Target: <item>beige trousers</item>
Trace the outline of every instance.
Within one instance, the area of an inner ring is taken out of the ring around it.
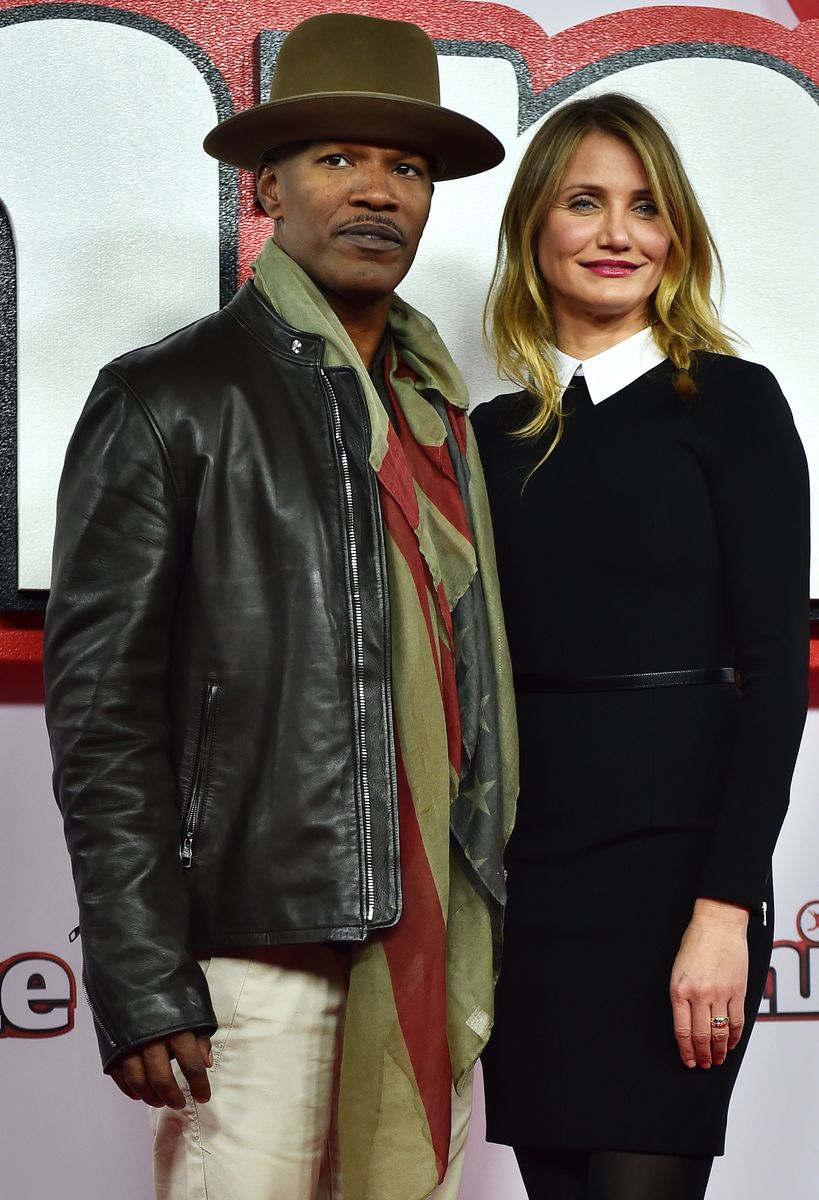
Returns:
[[[347,989],[347,958],[344,952],[325,946],[284,946],[256,952],[249,958],[212,958],[204,966],[219,1027],[213,1038],[212,1096],[208,1104],[196,1105],[178,1071],[177,1077],[189,1100],[185,1110],[152,1109],[154,1136],[154,1181],[157,1200],[343,1200],[343,1181],[339,1174],[336,1133],[337,1089]],[[454,1094],[450,1163],[444,1182],[430,1194],[434,1200],[458,1200],[471,1107],[471,1084],[462,1098]]]

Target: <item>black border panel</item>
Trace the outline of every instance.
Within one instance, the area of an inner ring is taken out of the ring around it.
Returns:
[[[45,607],[48,592],[20,590],[18,584],[17,358],[17,292],[16,259],[11,221],[0,196],[0,387],[0,611],[42,611]],[[0,28],[32,21],[73,19],[122,25],[148,34],[166,42],[185,55],[201,73],[210,88],[219,121],[234,113],[233,99],[224,77],[206,53],[194,42],[171,25],[132,11],[86,4],[58,4],[28,5],[0,11]],[[238,277],[238,173],[234,168],[219,164],[219,302],[224,305],[235,294]]]

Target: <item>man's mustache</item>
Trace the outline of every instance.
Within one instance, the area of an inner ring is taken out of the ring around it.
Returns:
[[[395,221],[381,214],[374,213],[366,215],[362,214],[347,220],[337,227],[336,233],[343,232],[358,225],[370,226],[377,225],[385,226],[394,232],[403,244],[406,240],[404,231]]]

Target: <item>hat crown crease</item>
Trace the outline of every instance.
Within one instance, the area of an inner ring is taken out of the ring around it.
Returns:
[[[336,93],[390,95],[437,104],[441,103],[437,59],[430,39],[407,37],[405,24],[399,24],[400,37],[387,28],[379,39],[351,35],[349,29],[339,29],[338,39],[311,40],[309,55],[305,54],[296,30],[284,43],[274,70],[269,97],[271,101],[290,99],[302,95]]]

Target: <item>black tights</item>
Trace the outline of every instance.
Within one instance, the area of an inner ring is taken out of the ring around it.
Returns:
[[[515,1151],[529,1200],[704,1200],[713,1158],[608,1151],[559,1150],[515,1147]]]

